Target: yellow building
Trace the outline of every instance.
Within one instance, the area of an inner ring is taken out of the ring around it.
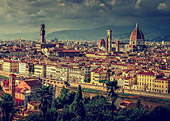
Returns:
[[[96,85],[102,86],[106,86],[105,82],[108,80],[110,80],[110,77],[107,70],[108,69],[98,68],[92,71],[91,72],[91,82],[89,83]]]
[[[170,90],[170,80],[165,78],[159,78],[155,79],[155,92],[159,93],[168,94]]]
[[[155,92],[155,87],[154,82],[155,84],[156,75],[152,72],[139,72],[137,75],[137,83],[138,87],[137,90],[140,90],[150,92]]]
[[[88,53],[84,56],[88,57],[99,58],[103,58],[103,59],[107,58],[107,55],[101,55],[93,53]]]

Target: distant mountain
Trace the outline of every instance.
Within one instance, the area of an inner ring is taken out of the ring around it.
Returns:
[[[50,33],[46,35],[46,39],[49,40],[53,40],[51,39],[57,38],[60,40],[95,40],[99,41],[101,38],[106,39],[107,33],[106,31],[109,29],[113,30],[112,31],[113,40],[128,41],[129,41],[129,38],[132,31],[134,30],[135,26],[102,26],[104,27],[93,28],[95,29],[77,30],[71,30],[55,31]],[[161,28],[153,26],[139,26],[143,32],[146,40],[149,41],[160,41],[164,40],[166,41],[170,41],[170,28]],[[0,35],[0,39],[4,39],[13,40],[17,38],[17,37],[21,37],[25,39],[26,40],[40,40],[40,33],[38,32],[33,32],[31,33],[20,33],[12,34]]]
[[[105,32],[109,29],[113,30],[112,31],[113,38],[114,40],[129,41],[129,38],[131,33],[135,27],[136,26],[120,26],[122,27],[114,26],[103,26],[98,28],[86,30],[71,30],[57,31],[50,33],[45,37],[50,40],[56,38],[58,38],[60,40],[97,40],[102,39],[100,38],[106,39],[107,33]],[[165,36],[165,38],[167,38],[167,33],[170,33],[170,29],[162,29],[158,27],[152,26],[149,26],[145,27],[140,27],[144,34],[146,40],[148,41],[152,41],[157,40],[162,41],[161,36]],[[168,41],[168,39],[165,39],[166,40]]]
[[[111,29],[112,30],[112,34],[114,39],[121,39],[121,38],[125,39],[125,38],[127,39],[130,33],[128,33],[126,32],[130,29],[129,28],[119,27],[115,27],[106,26],[102,27],[93,29],[85,30],[72,30],[56,31],[51,33],[46,36],[46,38],[50,40],[56,38],[58,38],[60,40],[97,40],[102,39],[100,38],[106,39],[107,33],[107,29]],[[125,34],[122,34],[123,33]]]
[[[18,38],[19,37],[21,37],[26,40],[40,40],[40,33],[38,32],[32,32],[30,33],[21,33],[9,34],[5,34],[0,36],[0,39],[9,40],[14,40]]]
[[[170,34],[164,34],[166,35],[161,35],[152,39],[155,41],[170,41]]]

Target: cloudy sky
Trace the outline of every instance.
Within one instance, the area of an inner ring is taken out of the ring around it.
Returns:
[[[134,24],[137,22],[141,23],[143,26],[147,26],[151,25],[154,26],[158,26],[162,28],[170,27],[170,0],[0,0],[0,34],[22,33],[29,32],[35,32],[39,31],[42,20],[46,25],[46,30],[49,32],[61,30],[76,29],[87,29],[94,28],[107,25],[120,26],[135,26]]]

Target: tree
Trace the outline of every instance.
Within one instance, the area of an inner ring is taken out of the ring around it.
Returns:
[[[142,108],[141,100],[138,100],[136,106],[136,108],[140,109],[141,108]]]
[[[80,121],[84,119],[85,117],[85,112],[84,105],[82,101],[83,101],[82,98],[83,100],[82,95],[81,87],[79,84],[78,90],[76,94],[73,102],[69,107],[69,112],[72,114],[74,114],[74,116],[73,120],[80,120]]]
[[[51,109],[47,111],[46,117],[46,121],[56,121],[58,116],[58,112],[57,114],[56,109]]]
[[[107,95],[110,100],[111,100],[112,104],[112,118],[113,120],[114,109],[116,109],[116,105],[115,107],[114,103],[117,98],[117,94],[115,92],[116,89],[118,89],[117,82],[116,80],[112,81],[106,81],[107,89]]]
[[[170,113],[168,109],[164,107],[161,106],[157,106],[157,108],[156,106],[150,114],[150,117],[151,121],[169,121],[169,117]]]
[[[85,83],[90,83],[90,78],[87,78],[85,79],[84,80]]]
[[[44,120],[41,114],[38,114],[33,113],[29,114],[26,118],[25,121],[44,121]]]
[[[91,121],[99,121],[110,120],[111,118],[111,113],[110,111],[111,107],[111,103],[107,101],[107,100],[104,96],[100,96],[98,95],[94,97],[85,104],[86,118],[86,120]]]
[[[52,96],[53,98],[52,88],[49,86],[46,87],[46,86],[42,87],[39,87],[38,91],[37,92],[37,96],[39,99],[41,103],[40,106],[41,112],[43,113],[44,119],[46,115],[48,109],[51,109],[53,99]]]
[[[6,94],[2,96],[2,102],[1,100],[0,104],[2,111],[2,121],[12,121],[13,118],[15,114],[14,105],[13,97],[9,94]]]
[[[67,104],[69,105],[74,101],[75,93],[76,92],[69,92],[70,90],[65,88],[64,85],[60,92],[60,96],[55,100],[54,104],[56,109],[60,109],[65,107],[63,106]]]
[[[144,108],[138,108],[140,109],[136,108],[132,108],[130,109],[124,109],[118,112],[118,115],[115,119],[115,121],[148,121],[149,117],[148,119],[148,114],[149,114],[148,110],[142,109]]]

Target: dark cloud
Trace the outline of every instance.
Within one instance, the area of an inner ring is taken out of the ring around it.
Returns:
[[[39,26],[42,21],[45,21],[48,25],[48,29],[55,28],[59,30],[62,29],[81,29],[92,28],[107,25],[125,26],[134,25],[136,21],[141,22],[144,24],[148,25],[150,24],[164,26],[170,21],[170,1],[164,0],[0,0],[1,3],[0,8],[0,17],[1,15],[0,23],[0,27],[7,27],[5,29],[10,31],[3,31],[3,33],[14,32],[11,28],[16,27],[16,29],[22,29],[26,32],[29,30],[27,29],[24,30],[26,27],[30,28],[34,28],[34,31],[39,30]],[[165,26],[170,26],[169,24]],[[164,23],[161,22],[164,21]]]

